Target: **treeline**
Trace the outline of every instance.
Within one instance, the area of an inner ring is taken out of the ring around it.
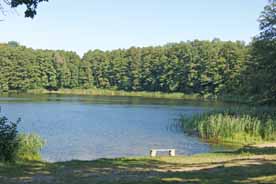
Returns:
[[[35,50],[21,46],[16,46],[8,44],[3,44],[0,48],[0,87],[1,91],[8,91],[12,90],[25,91],[29,89],[34,89],[43,88],[47,89],[52,90],[60,88],[70,88],[83,87],[86,75],[92,75],[85,71],[81,71],[85,69],[84,62],[81,62],[80,58],[76,53],[72,52],[57,51],[43,50]]]
[[[10,42],[6,44],[0,44],[0,92],[11,91],[9,90],[24,91],[31,89],[38,89],[57,90],[63,88],[71,89],[80,88],[99,88],[116,90],[135,91],[144,91],[177,92],[188,94],[196,94],[222,96],[226,95],[250,97],[254,102],[271,103],[276,103],[276,0],[270,0],[259,18],[260,26],[260,34],[254,37],[251,43],[247,45],[240,41],[222,41],[218,39],[211,41],[199,41],[199,40],[168,44],[163,46],[142,48],[134,47],[127,49],[119,49],[111,51],[103,51],[99,50],[89,51],[81,58],[74,52],[43,50],[35,50],[21,46],[16,42]]]
[[[188,94],[223,94],[236,93],[241,89],[242,73],[245,69],[249,48],[242,42],[226,42],[216,39],[212,41],[193,41],[177,43],[173,43],[157,47],[146,47],[142,48],[134,47],[127,49],[121,49],[110,51],[104,51],[96,50],[87,52],[82,59],[74,52],[43,50],[35,50],[21,46],[13,42],[0,45],[0,91],[6,91],[15,90],[22,91],[41,88],[52,90],[56,90],[62,88],[99,88],[132,91],[150,91],[173,92],[182,92]]]

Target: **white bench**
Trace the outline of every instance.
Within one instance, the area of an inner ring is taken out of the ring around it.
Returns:
[[[151,149],[150,152],[150,156],[152,157],[156,157],[158,151],[159,152],[169,152],[169,156],[175,156],[176,154],[175,153],[175,149]]]

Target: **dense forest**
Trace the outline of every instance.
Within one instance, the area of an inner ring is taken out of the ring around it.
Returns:
[[[2,45],[0,51],[0,88],[2,91],[15,90],[24,90],[42,88],[52,90],[56,90],[60,88],[90,88],[92,87],[125,90],[130,91],[152,91],[194,93],[206,94],[207,93],[213,94],[232,93],[240,86],[241,74],[245,67],[245,63],[248,57],[248,46],[241,42],[224,42],[217,39],[212,41],[196,41],[167,44],[166,46],[138,48],[134,47],[127,49],[121,49],[110,51],[106,51],[96,50],[87,52],[81,59],[75,52],[43,50],[35,50],[21,46],[14,42]]]
[[[81,58],[75,52],[44,50],[36,50],[22,46],[15,42],[4,43],[0,45],[0,91],[2,92],[14,90],[19,91],[26,91],[30,89],[38,89],[57,90],[62,88],[66,88],[70,89],[75,88],[100,88],[117,90],[136,91],[144,91],[181,92],[187,94],[216,95],[227,95],[248,96],[259,99],[263,101],[275,101],[276,97],[276,56],[275,21],[275,1],[266,6],[260,18],[260,27],[261,33],[253,39],[251,43],[247,44],[241,41],[223,41],[216,39],[209,41],[201,41],[197,40],[177,43],[170,43],[163,46],[149,47],[132,47],[128,49],[119,49],[111,51],[105,51],[97,50],[89,51]]]

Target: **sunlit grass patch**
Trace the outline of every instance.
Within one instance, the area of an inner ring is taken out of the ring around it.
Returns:
[[[189,100],[204,99],[204,97],[203,97],[198,94],[194,94],[174,93],[152,92],[140,91],[125,91],[119,90],[105,89],[101,89],[93,88],[91,89],[60,89],[56,91],[50,91],[43,89],[30,90],[28,91],[29,93],[40,94],[46,94],[50,93],[59,94],[66,94],[83,95],[104,96],[118,96],[137,97],[158,98],[171,99],[185,99]]]
[[[203,154],[191,156],[184,156],[170,157],[166,156],[153,158],[149,157],[121,158],[111,159],[102,159],[91,161],[69,161],[65,162],[49,163],[38,161],[20,161],[14,164],[0,164],[0,184],[18,184],[23,183],[38,184],[36,183],[45,184],[51,183],[68,184],[84,184],[91,183],[99,184],[103,183],[108,184],[121,184],[125,183],[138,184],[158,184],[181,183],[196,184],[203,183],[207,184],[220,183],[275,183],[276,155],[276,148],[268,148],[246,147],[235,151]]]

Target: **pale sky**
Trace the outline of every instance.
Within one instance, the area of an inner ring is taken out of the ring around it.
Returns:
[[[249,42],[253,36],[259,32],[257,19],[267,2],[267,0],[162,0],[82,0],[78,1],[72,0],[49,0],[49,3],[44,3],[39,6],[38,10],[38,14],[33,20],[24,18],[22,10],[18,8],[19,16],[15,13],[9,12],[7,16],[0,15],[0,19],[6,19],[0,22],[0,42],[17,41],[21,44],[32,48],[53,49],[60,49],[77,51],[81,55],[85,52],[91,49],[95,49],[110,50],[120,48],[127,48],[133,46],[150,46],[161,45],[171,42],[177,42],[197,39],[204,40],[211,40],[214,38],[219,38],[223,40],[242,40]]]

